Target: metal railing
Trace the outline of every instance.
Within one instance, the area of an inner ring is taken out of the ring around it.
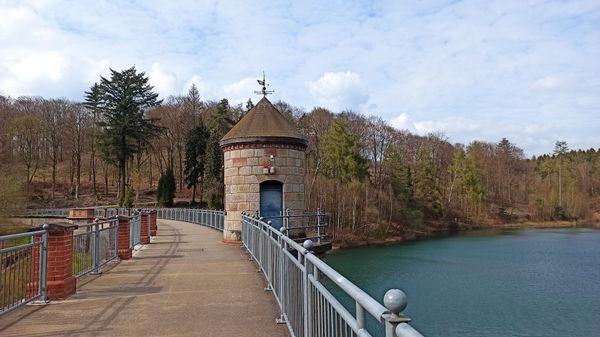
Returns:
[[[406,308],[406,296],[401,290],[395,289],[390,290],[385,294],[384,301],[385,306],[381,304],[310,252],[312,241],[307,240],[301,245],[260,219],[242,214],[242,241],[244,246],[263,272],[268,285],[267,289],[272,290],[280,309],[280,323],[286,323],[292,336],[297,337],[313,337],[330,336],[334,337],[355,336],[373,336],[384,332],[386,337],[417,337],[422,335],[407,323],[411,320],[400,313]],[[355,307],[354,314],[347,310],[328,289],[326,285],[328,282],[338,287],[343,293],[354,301]],[[372,316],[375,326],[367,326],[367,316]]]
[[[156,208],[158,218],[162,219],[182,221],[203,225],[221,231],[223,231],[225,213],[223,211],[213,210],[194,209],[174,208]]]
[[[295,241],[303,241],[307,239],[317,242],[319,245],[323,241],[329,241],[328,229],[329,227],[329,215],[323,210],[318,208],[316,212],[308,212],[306,211],[299,214],[292,214],[291,209],[286,209],[284,214],[279,216],[263,217],[261,218],[266,222],[271,221],[271,225],[277,229],[284,229],[283,235],[284,234]]]
[[[137,245],[141,244],[141,221],[142,213],[139,211],[133,211],[129,218],[130,222],[130,248],[134,249]]]
[[[44,229],[31,232],[0,236],[0,315],[6,313],[35,300],[46,300],[46,289],[48,242],[48,226],[44,225]]]
[[[122,208],[109,208],[105,207],[103,208],[96,208],[95,213],[97,217],[106,217],[104,218],[114,217],[119,215],[128,216],[132,213],[132,209]]]
[[[79,225],[77,230],[74,234],[73,241],[73,274],[76,278],[82,276],[90,272],[97,273],[102,266],[108,262],[118,257],[118,217],[106,220],[100,221],[97,218],[95,222],[89,224]]]
[[[69,213],[69,209],[28,209],[26,210],[25,211],[25,216],[38,217],[51,217],[64,218],[68,217]]]

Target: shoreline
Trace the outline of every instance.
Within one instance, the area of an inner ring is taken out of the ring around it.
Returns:
[[[414,230],[404,235],[397,235],[383,239],[369,239],[361,241],[353,241],[352,239],[345,241],[343,245],[338,244],[333,244],[332,251],[343,249],[347,249],[365,247],[374,247],[398,244],[446,237],[462,233],[484,230],[506,230],[529,229],[573,228],[583,228],[596,229],[600,230],[600,222],[572,221],[542,221],[538,222],[530,221],[511,223],[477,227],[472,227],[464,226],[457,229],[452,229],[448,228],[429,231],[423,231]]]

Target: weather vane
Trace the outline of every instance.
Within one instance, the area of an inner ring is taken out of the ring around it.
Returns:
[[[262,90],[258,91],[254,91],[255,94],[261,94],[265,97],[269,94],[275,93],[274,92],[274,90],[266,90],[266,87],[270,85],[266,83],[265,74],[263,70],[263,77],[262,81],[259,79],[257,80],[258,84],[262,86]]]

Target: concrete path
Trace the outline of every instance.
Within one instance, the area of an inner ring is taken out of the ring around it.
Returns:
[[[226,337],[245,336],[289,336],[286,325],[277,325],[274,319],[278,316],[277,305],[271,293],[264,291],[265,281],[241,247],[226,245],[221,242],[222,234],[211,229],[189,223],[159,219],[159,232],[151,244],[144,247],[131,260],[115,263],[99,276],[87,276],[79,280],[77,294],[64,301],[56,301],[44,306],[27,306],[0,317],[0,336],[6,337],[13,336],[29,337],[40,336],[220,336]]]

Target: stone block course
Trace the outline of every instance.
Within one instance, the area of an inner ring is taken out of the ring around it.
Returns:
[[[251,174],[256,175],[262,175],[263,173],[263,167],[261,166],[253,166],[251,172]]]
[[[243,176],[233,176],[231,180],[231,184],[234,185],[243,184],[245,180]]]
[[[228,166],[231,166],[240,167],[248,165],[247,164],[247,159],[245,158],[235,158],[237,159],[233,159],[231,165]]]
[[[242,166],[244,167],[240,167],[239,170],[238,174],[241,176],[246,176],[252,174],[252,168],[249,166]]]
[[[230,168],[226,168],[224,174],[225,177],[233,176],[237,176],[238,174],[238,168],[232,167],[228,167]]]
[[[243,149],[242,151],[241,149],[241,154],[240,154],[242,158],[246,158],[253,157],[255,154],[255,150],[253,149]]]

